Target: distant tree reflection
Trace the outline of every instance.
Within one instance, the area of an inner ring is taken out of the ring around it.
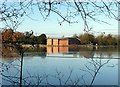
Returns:
[[[47,53],[46,47],[41,47],[39,51],[39,54],[38,55],[43,58],[45,58],[47,55],[46,51]]]
[[[18,53],[17,49],[16,49],[15,45],[9,44],[2,44],[2,58],[15,58],[20,56]]]
[[[74,56],[72,57],[76,57],[75,58],[79,56],[79,58],[83,57],[86,58],[90,58],[99,57],[101,55],[104,57],[102,58],[107,57],[112,58],[112,55],[113,53],[118,51],[117,48],[111,47],[103,47],[95,46],[97,47],[89,46],[90,47],[86,46],[74,47],[61,47],[57,46],[59,47],[47,47],[47,53],[48,55],[53,54],[57,54],[62,53],[64,55],[69,55],[67,54],[72,55]]]
[[[89,87],[93,87],[91,86],[94,85],[95,79],[96,81],[97,76],[101,74],[101,69],[108,65],[110,66],[109,63],[111,60],[111,56],[106,56],[107,59],[104,60],[102,59],[104,55],[102,52],[100,54],[98,50],[97,50],[99,55],[98,56],[97,58],[94,58],[95,52],[96,51],[95,49],[91,47],[92,48],[87,47],[85,48],[80,47],[73,51],[73,49],[71,48],[73,52],[73,56],[75,52],[75,58],[77,54],[85,57],[86,58],[85,60],[86,62],[82,65],[84,66],[79,66],[79,70],[78,71],[80,72],[75,78],[74,73],[74,68],[69,68],[69,71],[65,73],[56,69],[55,74],[48,74],[44,73],[42,74],[38,73],[34,73],[34,75],[31,71],[27,71],[20,79],[19,73],[20,75],[20,67],[21,67],[19,58],[17,59],[19,60],[14,60],[16,58],[16,56],[9,59],[14,59],[5,63],[3,60],[4,63],[0,62],[0,64],[2,67],[1,76],[2,74],[2,79],[4,83],[9,83],[9,85],[18,85],[22,84],[20,82],[21,79],[23,85],[28,85],[26,86],[33,85],[52,85],[52,86],[56,84],[55,82],[57,82],[57,84],[61,86],[64,85],[76,85],[74,86],[81,85],[89,85]],[[29,53],[29,55],[41,56],[39,57],[44,58],[47,56],[46,51],[47,53],[46,47],[39,47],[34,48],[30,47],[29,49],[25,50],[25,52],[23,56],[24,57],[29,56],[25,54]],[[9,46],[5,47],[3,45],[5,53],[4,55],[8,53],[5,52],[9,52],[13,53],[16,52],[18,56],[21,56],[17,53],[19,52],[16,50],[14,45]],[[108,67],[112,69],[115,66],[114,64],[113,67]],[[8,48],[10,50],[5,50]],[[89,79],[89,83],[88,81],[87,79]],[[37,52],[36,50],[37,48]],[[7,57],[9,57],[8,55]],[[14,62],[12,61],[16,61]],[[23,67],[24,69],[24,66]],[[82,72],[84,73],[81,73]]]
[[[95,51],[94,47],[80,47],[80,56],[87,58],[93,58],[94,56]]]

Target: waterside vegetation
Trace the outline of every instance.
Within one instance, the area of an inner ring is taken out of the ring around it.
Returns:
[[[38,35],[40,36],[36,36],[32,33],[34,32],[29,31],[31,32],[23,32],[25,33],[21,32],[17,32],[12,29],[7,29],[3,31],[2,32],[2,43],[10,43],[14,44],[18,43],[16,44],[21,44],[25,46],[30,46],[28,45],[36,46],[34,45],[39,46],[43,45],[41,46],[46,46],[47,42],[47,36],[44,34]],[[78,36],[74,34],[71,38],[78,38],[80,40],[80,44],[77,46],[92,46],[90,45],[95,46],[100,46],[104,47],[111,46],[119,46],[120,44],[119,45],[120,41],[120,36],[118,35],[114,35],[110,34],[106,35],[105,34],[101,34],[97,36],[92,35],[94,34],[87,33],[83,33],[85,34],[81,34]]]

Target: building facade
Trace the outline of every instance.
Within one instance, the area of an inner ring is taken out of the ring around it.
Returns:
[[[53,39],[49,38],[47,40],[47,45],[53,45]]]
[[[75,45],[80,45],[81,41],[77,38],[64,38],[60,39],[56,38],[48,38],[47,41],[47,45],[52,46],[62,46]]]

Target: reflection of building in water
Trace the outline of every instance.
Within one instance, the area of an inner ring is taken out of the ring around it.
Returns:
[[[72,44],[76,45],[80,45],[80,40],[77,38],[60,38],[62,39],[54,38],[48,38],[47,41],[47,45],[52,45],[57,46],[60,45],[58,46],[63,46],[74,45]]]
[[[60,47],[56,46],[58,47],[47,47],[47,52],[48,54],[53,53],[68,53],[69,49],[69,47]]]
[[[50,54],[53,52],[53,48],[51,47],[47,47],[47,53]]]
[[[59,48],[57,47],[53,47],[53,51],[54,53],[58,53],[59,52]]]
[[[93,58],[94,56],[94,50],[92,49],[87,48],[89,47],[84,48],[86,47],[81,48],[83,47],[72,47],[62,46],[58,46],[54,47],[51,46],[47,47],[47,52],[48,54],[55,53],[66,53],[64,54],[69,53],[71,53],[76,54],[78,51],[81,57],[89,58]]]

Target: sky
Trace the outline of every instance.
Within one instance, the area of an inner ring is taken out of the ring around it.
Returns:
[[[44,22],[44,20],[36,8],[34,8],[34,14],[32,14],[29,16],[33,18],[31,19],[27,17],[24,17],[22,22],[20,26],[18,27],[17,31],[24,32],[32,30],[34,31],[34,35],[39,35],[43,33],[50,37],[54,37],[71,36],[74,34],[78,34],[76,35],[83,34],[84,32],[84,24],[82,20],[79,16],[75,18],[80,22],[76,23],[70,24],[66,22],[63,22],[61,26],[60,25],[59,23],[58,25],[58,20],[60,20],[62,19],[58,16],[52,13],[50,15]],[[92,31],[90,31],[94,34],[102,34],[100,33],[105,32],[105,34],[118,34],[118,21],[114,19],[109,18],[103,15],[99,15],[101,16],[98,16],[98,18],[109,23],[110,24],[101,23],[97,23],[93,21],[89,21],[89,24],[92,29]]]

